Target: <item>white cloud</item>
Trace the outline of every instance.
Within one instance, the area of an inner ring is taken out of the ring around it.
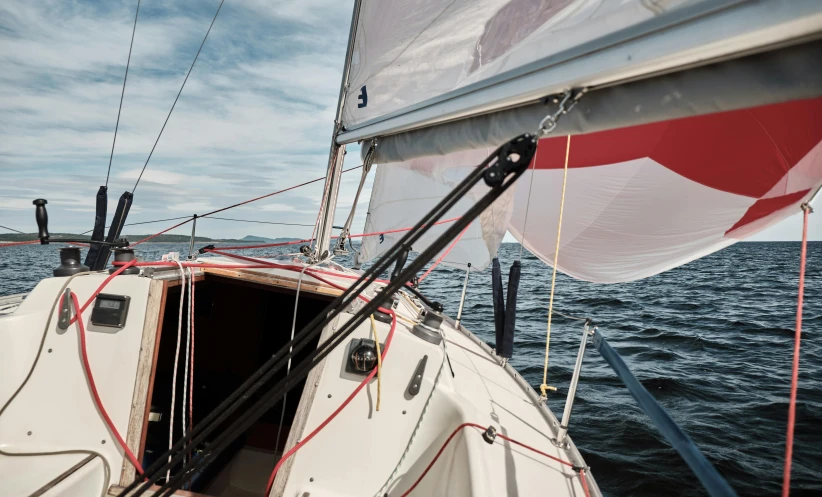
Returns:
[[[170,185],[174,185],[182,183],[187,179],[186,175],[179,173],[163,170],[147,169],[140,180],[146,182]],[[134,181],[136,181],[140,175],[141,169],[132,169],[116,175],[118,178],[127,179]]]
[[[353,2],[333,0],[285,1],[239,0],[225,3],[138,187],[129,220],[135,222],[169,217],[169,212],[189,214],[226,206],[323,176]],[[104,183],[134,17],[135,2],[28,2],[20,0],[0,4],[0,189],[0,218],[4,224],[26,231],[34,231],[32,198],[47,197],[52,231],[84,231],[92,226],[96,189]],[[141,6],[109,182],[109,217],[121,192],[131,190],[164,121],[219,1],[182,0],[172,3],[147,0]],[[271,220],[311,224],[315,220],[323,183],[317,183],[229,211],[225,216],[264,221]],[[292,235],[296,228],[214,222],[203,224],[202,234],[220,236],[255,234],[278,236]],[[356,181],[344,180],[343,197],[353,197]]]
[[[269,212],[293,212],[297,209],[292,205],[284,204],[270,204],[260,207],[259,210]]]

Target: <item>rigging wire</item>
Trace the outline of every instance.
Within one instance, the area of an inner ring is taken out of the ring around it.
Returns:
[[[22,231],[11,228],[1,225],[0,224],[0,228],[2,228],[11,231],[21,234],[27,234],[23,232]]]
[[[214,24],[225,0],[221,0],[220,4],[203,39],[199,48],[174,101],[155,142],[138,177],[131,193],[133,195],[149,162],[166,126],[189,77]]]
[[[539,145],[535,152],[533,160],[533,169],[530,176],[529,181],[529,187],[527,199],[526,204],[526,208],[523,225],[523,229],[520,242],[520,247],[518,259],[521,262],[525,240],[525,236],[527,229],[527,223],[532,189],[534,176],[536,171],[536,162],[539,149]]]
[[[239,219],[216,217],[210,217],[207,219],[212,219],[228,221],[241,222],[261,224],[278,225],[291,226],[308,227],[312,227],[315,225],[309,224],[292,223],[278,222],[274,222],[251,220]],[[203,216],[198,216],[199,218]]]
[[[257,197],[203,214],[196,217],[199,219],[240,206],[298,188],[325,179],[325,177],[322,177],[309,181],[283,189],[261,196]],[[186,220],[134,243],[131,245],[134,246],[143,243],[153,238],[190,222],[193,220],[193,216],[187,216],[176,219],[186,219]],[[342,171],[343,173],[358,169],[363,166],[356,166]]]
[[[137,0],[137,7],[134,22],[132,35],[129,50],[123,85],[118,111],[113,140],[108,167],[105,185],[107,187],[109,180],[116,140],[118,130],[126,84],[134,40],[136,31],[136,27],[139,13],[140,4],[140,0]]]
[[[178,217],[161,219],[141,222],[131,223],[124,224],[123,227],[129,226],[133,226],[146,224],[150,224],[160,222],[176,220],[184,219],[188,219],[193,216],[180,216]],[[94,230],[92,229],[86,231],[79,234],[80,235],[84,235]],[[106,226],[107,228],[111,226]]]

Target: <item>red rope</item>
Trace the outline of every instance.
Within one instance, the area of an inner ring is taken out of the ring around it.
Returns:
[[[192,273],[191,275],[191,307],[190,312],[191,328],[190,339],[191,337],[190,348],[190,357],[189,402],[189,430],[193,430],[193,403],[194,381],[194,349],[195,327],[194,311],[195,299],[195,290],[196,282]]]
[[[317,182],[326,178],[325,176],[296,185],[277,191],[264,195],[242,202],[235,204],[209,212],[197,217],[206,217],[221,212],[259,200],[292,190],[304,186]],[[348,172],[362,167],[362,165],[354,167],[342,171],[342,173]]]
[[[113,435],[123,450],[128,459],[140,475],[144,473],[143,468],[120,434],[104,407],[95,383],[88,358],[84,323],[83,325],[82,312],[76,295],[72,291],[71,296],[72,303],[75,310],[75,319],[79,328],[79,335],[81,350],[81,356],[86,377],[90,389],[95,403],[109,430]]]
[[[38,240],[25,241],[21,242],[13,242],[0,244],[0,248],[20,245],[24,245],[40,243],[40,242],[39,238]]]
[[[336,410],[332,413],[306,437],[285,453],[275,466],[269,478],[266,489],[265,495],[269,495],[277,473],[286,460],[290,457],[306,444],[335,418],[373,378],[378,370],[375,367],[364,380],[359,385],[340,405]],[[382,310],[392,316],[392,322],[390,330],[385,342],[385,345],[382,351],[382,361],[384,362],[385,358],[396,328],[396,313],[392,310]]]
[[[794,433],[796,409],[800,347],[801,337],[803,301],[807,247],[809,215],[812,211],[809,205],[803,205],[804,212],[800,264],[799,283],[797,308],[792,367],[792,377],[790,395],[786,441],[785,462],[784,467],[782,497],[788,497],[790,492],[790,484]]]
[[[80,309],[78,313],[75,316],[70,322],[71,325],[77,320],[81,313],[85,311],[88,307],[94,300],[102,291],[109,282],[124,271],[129,267],[137,264],[135,259],[124,264],[118,269],[113,273],[106,278],[103,282]]]
[[[275,247],[307,243],[313,241],[313,239],[304,239],[302,240],[266,244],[252,245],[224,246],[219,247],[220,250],[237,250]],[[402,232],[411,230],[414,227],[406,227],[408,228],[403,228],[384,231],[358,234],[349,235],[348,238],[357,238],[374,236]],[[460,219],[459,217],[440,221],[432,224],[432,226],[456,221]],[[333,236],[332,239],[340,238],[338,236]],[[214,250],[210,250],[208,251],[215,252]]]
[[[36,240],[26,241],[20,242],[0,243],[0,248],[5,247],[21,245],[35,244],[40,243],[40,239]],[[67,242],[59,240],[50,240],[49,243],[63,243],[85,247],[89,247],[90,245],[84,243],[78,242]]]
[[[478,428],[484,432],[487,428],[475,423],[467,422],[460,425],[453,431],[440,448],[437,453],[422,473],[408,490],[401,495],[401,497],[407,497],[417,486],[433,466],[450,442],[461,429],[468,427]],[[513,439],[498,432],[497,437],[550,459],[566,466],[576,468],[572,463],[548,454],[528,445]],[[584,469],[580,469],[580,479],[586,497],[590,497],[590,493],[585,476]]]
[[[467,231],[470,226],[469,225],[456,237],[452,243],[435,263],[431,265],[427,271],[418,279],[420,283],[439,265]]]
[[[354,238],[375,236],[383,234],[387,234],[408,231],[414,228],[412,226],[407,228],[403,228],[384,231],[349,235],[348,238]],[[432,224],[432,226],[448,223],[456,221],[460,219],[460,217],[456,217],[451,219],[443,220],[439,221]],[[334,236],[336,237],[331,238],[338,238],[338,236]]]
[[[146,242],[154,238],[171,230],[181,226],[193,220],[193,218],[190,218],[177,224],[171,227],[149,236],[130,245],[133,247]]]

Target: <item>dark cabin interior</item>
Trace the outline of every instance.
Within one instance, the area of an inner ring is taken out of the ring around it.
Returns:
[[[193,389],[193,422],[194,426],[217,407],[269,358],[289,341],[294,313],[294,290],[208,274],[194,285],[193,360],[193,375],[189,377],[189,389]],[[210,465],[185,486],[186,490],[217,497],[249,497],[263,495],[268,478],[285,446],[304,385],[303,381],[288,393],[284,411],[281,400],[242,435]],[[151,415],[145,437],[144,468],[168,449],[172,384],[177,338],[181,286],[169,286],[167,292],[156,369],[151,396]],[[183,395],[188,311],[186,294],[184,304],[174,411],[174,441],[182,436]],[[300,293],[296,324],[296,332],[325,309],[332,297],[309,293],[303,288]],[[316,341],[296,355],[292,364],[296,364],[316,347]],[[286,375],[284,367],[272,381],[278,381]],[[218,429],[208,439],[216,437],[222,430]],[[235,418],[236,414],[224,422],[226,426]],[[265,387],[254,395],[257,399]],[[189,408],[186,404],[187,425]]]

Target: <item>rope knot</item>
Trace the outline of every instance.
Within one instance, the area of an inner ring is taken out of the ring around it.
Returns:
[[[555,392],[556,392],[557,388],[553,386],[550,386],[545,383],[544,383],[540,385],[541,394],[540,398],[543,400],[547,399],[547,391],[549,390]]]

